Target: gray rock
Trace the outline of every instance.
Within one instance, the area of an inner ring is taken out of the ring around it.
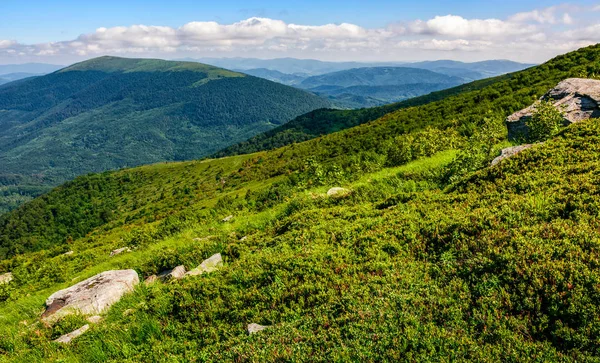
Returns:
[[[505,159],[509,158],[527,149],[531,148],[534,144],[525,144],[523,145],[515,146],[503,149],[501,152],[501,155],[497,157],[491,162],[491,166],[493,166],[497,164],[501,161]]]
[[[128,247],[124,247],[122,248],[116,249],[112,251],[111,250],[110,257],[115,256],[125,252],[131,252],[131,249]]]
[[[230,215],[228,216],[223,219],[222,218],[222,222],[228,222],[232,220],[233,219],[233,215]]]
[[[589,119],[600,117],[600,80],[576,78],[570,78],[561,82],[554,88],[544,95],[540,100],[546,101],[551,100],[555,106],[563,112],[564,118],[564,124],[567,125]],[[528,136],[528,129],[526,124],[531,118],[535,110],[535,104],[513,114],[506,119],[509,139],[514,140]]]
[[[137,272],[133,270],[113,270],[103,272],[68,288],[54,293],[46,300],[47,309],[42,316],[42,320],[50,323],[56,321],[67,314],[79,313],[83,315],[96,315],[102,313],[115,303],[119,301],[124,294],[132,291],[139,282],[139,278]]]
[[[103,319],[103,317],[98,315],[95,315],[87,318],[86,319],[89,323],[96,324],[100,323]]]
[[[223,265],[222,257],[220,253],[218,253],[203,261],[197,268],[193,269],[186,273],[186,276],[194,276],[212,272],[216,270]]]
[[[159,279],[163,281],[166,281],[172,279],[178,279],[176,280],[183,278],[186,274],[186,270],[184,266],[180,265],[171,270],[164,271],[160,273],[157,277]]]
[[[64,344],[69,344],[71,341],[85,333],[89,328],[89,324],[86,324],[80,328],[70,333],[64,335],[55,340],[54,341],[54,342]]]
[[[66,252],[61,255],[65,256],[69,256],[74,254],[74,251],[71,250],[71,251]]]
[[[334,188],[329,189],[327,193],[327,196],[332,197],[342,197],[347,195],[350,194],[350,190],[343,188],[338,187],[334,187]]]
[[[9,283],[13,280],[13,276],[12,273],[8,272],[0,275],[0,285],[4,284],[8,284]]]
[[[271,326],[265,326],[254,323],[252,323],[248,325],[247,330],[249,334],[253,334],[261,331],[266,329],[270,327]]]

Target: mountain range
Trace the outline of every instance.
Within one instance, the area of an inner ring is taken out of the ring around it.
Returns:
[[[145,59],[129,59],[113,57],[102,57],[76,64],[47,75],[14,82],[0,87],[0,159],[4,184],[15,187],[13,181],[33,187],[39,184],[54,185],[82,174],[163,161],[197,159],[284,123],[303,113],[329,106],[330,102],[304,91],[262,79],[202,64]],[[21,195],[23,190],[19,189],[10,195]]]

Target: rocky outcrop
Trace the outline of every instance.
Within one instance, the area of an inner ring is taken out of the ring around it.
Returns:
[[[0,285],[5,284],[6,284],[10,283],[13,279],[13,277],[12,273],[8,272],[9,273],[0,274]]]
[[[334,187],[334,188],[329,189],[327,193],[327,196],[332,197],[342,197],[347,195],[350,194],[350,190],[343,188],[338,187]]]
[[[501,152],[501,155],[497,157],[491,162],[491,166],[493,166],[497,164],[503,160],[511,157],[527,149],[531,148],[534,144],[525,144],[523,145],[515,146],[503,149]]]
[[[181,279],[185,276],[186,272],[185,266],[181,265],[170,270],[164,271],[160,273],[157,277],[159,280],[163,281],[167,281],[173,279],[177,280]]]
[[[247,330],[249,334],[253,334],[261,331],[266,329],[270,327],[271,326],[265,326],[254,323],[252,323],[248,325]]]
[[[114,270],[101,273],[79,283],[71,287],[59,291],[51,295],[46,301],[47,310],[42,314],[42,319],[47,322],[53,322],[68,314],[77,313],[85,315],[96,315],[101,313],[120,300],[122,296],[128,292],[132,291],[139,282],[139,278],[137,272],[133,270]]]
[[[68,344],[73,340],[78,337],[84,334],[89,328],[89,324],[86,324],[80,328],[70,333],[64,335],[54,340],[54,342],[64,344]]]
[[[203,261],[197,268],[193,269],[186,273],[187,276],[194,276],[199,275],[205,273],[209,273],[214,271],[218,269],[223,263],[221,254],[218,253]]]
[[[544,95],[540,100],[547,101],[551,100],[555,106],[563,112],[564,120],[565,125],[593,118],[600,117],[600,80],[576,78],[570,78],[561,82],[554,88]],[[535,110],[535,104],[509,116],[506,120],[508,131],[509,140],[519,140],[527,137],[528,133],[527,121],[531,119]]]

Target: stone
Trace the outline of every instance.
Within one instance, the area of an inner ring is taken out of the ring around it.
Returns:
[[[145,279],[144,284],[148,285],[153,283],[157,281],[158,279],[157,275],[152,275],[150,276],[149,276]]]
[[[131,249],[128,247],[124,247],[122,248],[116,249],[112,251],[111,250],[110,257],[115,256],[125,252],[131,252]]]
[[[228,216],[223,219],[222,218],[222,222],[228,222],[232,220],[233,219],[233,215],[230,215]]]
[[[8,284],[9,283],[13,280],[13,276],[12,273],[8,272],[0,275],[0,285],[4,284]]]
[[[79,313],[83,315],[97,315],[102,313],[115,303],[119,301],[124,294],[133,291],[134,287],[139,283],[139,278],[136,270],[112,270],[103,272],[70,287],[54,293],[46,300],[47,309],[42,315],[42,320],[49,323],[54,322],[64,316],[75,313]]]
[[[186,273],[186,276],[195,276],[200,275],[204,273],[209,273],[215,271],[223,265],[222,257],[220,253],[218,253],[205,260],[197,267],[193,269]]]
[[[248,236],[245,236],[243,237],[238,241],[242,242],[247,240],[248,238]]]
[[[350,190],[343,188],[338,187],[334,187],[334,188],[329,189],[327,193],[327,196],[332,197],[342,197],[347,195],[350,194]]]
[[[74,251],[70,250],[72,251],[70,251],[63,253],[63,256],[69,256],[74,254]]]
[[[85,333],[90,328],[89,324],[86,324],[80,328],[70,333],[64,335],[54,340],[54,342],[64,344],[68,344],[73,340]]]
[[[103,317],[98,315],[93,315],[95,316],[91,316],[86,319],[89,323],[96,324],[100,323],[103,319]]]
[[[247,330],[249,334],[253,334],[261,331],[266,329],[270,327],[271,326],[265,326],[254,323],[252,323],[248,325]]]
[[[527,149],[531,148],[534,144],[525,144],[523,145],[515,146],[503,149],[501,152],[501,155],[497,157],[491,162],[491,166],[493,166],[497,164],[501,161],[505,159],[509,158]]]
[[[157,277],[159,279],[163,281],[166,281],[172,279],[177,279],[175,280],[181,279],[186,275],[186,271],[185,266],[181,265],[179,266],[178,266],[173,269],[161,272]]]
[[[544,95],[540,100],[545,101],[552,100],[554,106],[563,112],[564,120],[564,124],[567,125],[589,119],[600,117],[600,80],[577,78],[570,78],[561,82],[554,88]],[[509,116],[506,120],[508,131],[509,140],[516,140],[527,137],[528,133],[528,128],[526,124],[531,118],[535,110],[535,104]]]

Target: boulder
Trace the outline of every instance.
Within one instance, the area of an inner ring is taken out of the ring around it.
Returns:
[[[254,323],[252,323],[248,325],[247,330],[249,334],[253,334],[261,331],[266,329],[270,327],[271,326],[265,326]]]
[[[71,250],[71,251],[66,252],[61,255],[65,256],[69,256],[74,254],[74,251]]]
[[[204,273],[209,273],[214,271],[221,267],[223,263],[221,254],[218,253],[205,260],[197,267],[193,269],[186,273],[186,276],[193,276],[200,275]]]
[[[47,322],[53,322],[68,314],[77,313],[85,315],[96,315],[102,313],[115,303],[119,301],[124,294],[133,290],[135,286],[139,283],[139,278],[137,272],[133,270],[112,270],[103,272],[68,288],[54,293],[46,300],[47,310],[42,314],[42,319]]]
[[[547,101],[551,100],[555,106],[563,112],[564,120],[564,124],[567,125],[589,119],[600,117],[600,80],[576,78],[570,78],[561,82],[554,88],[544,95],[540,100]],[[528,136],[528,128],[526,124],[531,118],[535,110],[535,104],[509,116],[506,120],[508,131],[509,140],[517,140]]]
[[[350,192],[350,190],[343,188],[338,187],[334,187],[334,188],[329,189],[327,193],[327,196],[332,197],[342,197],[348,195]]]
[[[122,248],[116,249],[112,251],[111,250],[110,257],[118,255],[124,252],[131,252],[131,249],[128,247],[124,247]]]
[[[86,324],[80,328],[70,333],[64,335],[53,341],[57,343],[68,344],[71,342],[71,341],[85,333],[89,328],[89,324]]]
[[[144,284],[148,285],[153,283],[157,281],[158,279],[157,275],[151,275],[144,280]]]
[[[13,277],[12,273],[8,272],[9,273],[0,274],[0,285],[5,284],[6,284],[10,283],[13,279]]]
[[[531,148],[534,144],[525,144],[523,145],[515,146],[503,149],[501,152],[501,155],[497,157],[491,162],[491,166],[493,166],[497,164],[501,161],[505,159],[509,158],[527,149]]]
[[[164,271],[160,273],[157,277],[159,279],[163,281],[166,281],[172,279],[182,279],[186,274],[186,270],[184,266],[180,265],[170,270]]]
[[[222,222],[228,222],[232,220],[233,219],[233,215],[230,215],[228,216],[223,219],[222,218]]]

